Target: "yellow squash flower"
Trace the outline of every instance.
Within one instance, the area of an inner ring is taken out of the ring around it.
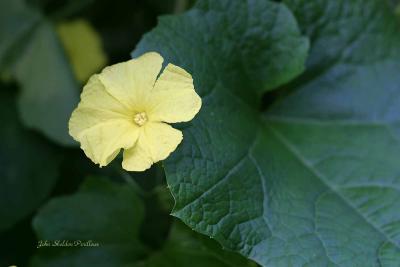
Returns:
[[[183,69],[172,64],[168,64],[160,75],[163,59],[158,53],[150,52],[134,59],[107,67],[99,74],[93,75],[85,86],[81,95],[81,101],[72,114],[69,123],[69,131],[71,136],[80,143],[85,153],[94,163],[105,166],[116,157],[120,150],[124,148],[122,167],[129,171],[142,171],[147,169],[154,163],[165,159],[175,150],[182,140],[182,133],[166,123],[188,122],[199,112],[201,105],[201,99],[195,92],[191,75]]]

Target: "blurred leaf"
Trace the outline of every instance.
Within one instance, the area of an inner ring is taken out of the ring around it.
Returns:
[[[396,6],[400,4],[400,0],[386,0],[386,1],[391,8],[395,8]]]
[[[139,267],[212,267],[256,267],[257,265],[238,254],[222,250],[222,248],[214,241],[208,238],[199,235],[183,224],[176,222],[171,229],[169,240],[165,243],[164,248],[160,251],[155,253],[145,261],[141,262],[135,266]]]
[[[286,76],[282,83],[295,76],[288,66],[289,59],[302,58],[301,49],[293,49],[291,45],[299,41],[299,30],[292,14],[285,5],[262,0],[242,1],[198,1],[195,8],[181,16],[163,17],[156,28],[143,38],[133,56],[152,50],[160,52],[167,60],[188,70],[193,76],[196,88],[203,100],[202,110],[192,122],[182,125],[184,140],[172,156],[164,162],[167,180],[176,201],[173,214],[194,229],[218,240],[224,247],[241,253],[265,266],[378,266],[381,259],[387,262],[400,262],[400,163],[400,29],[391,9],[381,0],[330,1],[284,0],[298,19],[301,31],[307,34],[312,44],[306,72],[293,82],[281,87],[282,95],[266,112],[259,112],[259,98],[253,91],[265,89],[265,81]]]
[[[185,267],[190,265],[197,266],[220,266],[233,267],[256,266],[239,255],[222,250],[218,244],[207,238],[200,236],[181,224],[174,226],[167,242],[162,250],[153,252],[148,259],[138,263],[145,255],[145,250],[139,239],[139,229],[143,219],[144,212],[141,200],[137,198],[133,189],[128,185],[120,185],[103,178],[89,178],[82,185],[78,193],[70,196],[55,198],[43,207],[34,220],[33,225],[39,240],[56,241],[68,240],[72,242],[78,240],[85,241],[92,240],[93,243],[99,243],[99,247],[55,247],[39,248],[37,255],[33,258],[31,266],[35,267],[58,266],[103,266],[108,267],[131,266],[180,266]],[[163,221],[158,221],[158,224],[163,224]],[[148,231],[153,230],[146,227]]]
[[[80,83],[85,83],[91,75],[98,71],[105,66],[107,59],[102,47],[100,36],[89,23],[88,21],[81,19],[75,19],[77,20],[59,23],[57,26],[57,32],[66,51],[74,72],[75,76]]]
[[[1,5],[0,35],[1,39],[0,48],[0,64],[4,61],[7,67],[12,69],[11,73],[21,86],[20,95],[18,102],[18,106],[22,121],[26,126],[39,130],[52,140],[64,145],[78,145],[69,135],[67,127],[69,117],[73,109],[77,105],[79,98],[78,86],[61,44],[50,22],[48,21],[35,10],[26,6],[22,0],[3,0]]]
[[[0,89],[0,119],[2,126],[0,133],[0,194],[1,198],[0,205],[0,231],[4,231],[23,218],[35,210],[42,202],[50,192],[58,177],[58,173],[59,157],[53,147],[48,144],[39,136],[25,129],[19,124],[15,103],[15,98],[9,93]]]
[[[65,145],[77,144],[68,134],[68,121],[73,109],[77,105],[78,97],[77,84],[75,80],[69,64],[67,60],[54,30],[50,23],[43,21],[36,29],[27,48],[21,56],[15,66],[15,75],[22,88],[18,101],[18,105],[22,120],[28,127],[39,129],[53,140]]]
[[[2,0],[0,3],[0,70],[2,70],[10,64],[20,52],[25,42],[26,37],[40,20],[40,15],[36,12],[24,5],[23,0],[16,0],[12,1]]]
[[[132,263],[144,253],[144,246],[139,242],[138,231],[143,219],[143,204],[129,185],[120,185],[103,178],[88,178],[76,195],[55,198],[45,205],[35,218],[32,223],[39,240],[47,240],[52,241],[56,240],[85,241],[91,241],[99,243],[99,247],[51,247],[38,249],[38,253],[32,261],[32,266],[53,266],[57,267],[64,266],[106,267],[119,266]]]

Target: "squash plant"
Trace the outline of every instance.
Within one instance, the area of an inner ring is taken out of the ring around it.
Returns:
[[[400,22],[398,1],[380,0],[246,0],[142,1],[142,8],[158,9],[156,13],[175,13],[160,16],[153,28],[147,27],[137,43],[123,30],[121,44],[127,43],[126,58],[115,57],[119,52],[102,19],[107,9],[95,1],[67,1],[60,7],[41,1],[9,1],[0,2],[0,53],[1,93],[0,196],[1,232],[0,263],[4,265],[21,264],[29,266],[146,266],[150,267],[187,266],[254,266],[273,267],[300,266],[387,267],[400,265]],[[145,172],[129,172],[122,169],[120,157],[102,169],[90,162],[68,134],[68,120],[78,101],[79,90],[83,85],[74,75],[67,49],[57,34],[56,24],[75,17],[91,20],[110,59],[108,65],[139,57],[148,52],[156,52],[164,58],[164,67],[171,63],[189,72],[203,106],[193,120],[172,125],[183,133],[183,139],[174,152]],[[130,14],[110,14],[115,30],[125,29]],[[133,8],[135,4],[115,1],[115,5],[126,5]],[[17,245],[25,242],[20,251],[11,253]]]

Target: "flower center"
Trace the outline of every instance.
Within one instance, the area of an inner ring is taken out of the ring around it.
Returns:
[[[148,119],[146,114],[145,112],[142,112],[135,114],[134,119],[134,121],[137,125],[142,126],[146,123]]]

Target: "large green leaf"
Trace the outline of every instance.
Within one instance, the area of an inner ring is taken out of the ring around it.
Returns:
[[[57,240],[66,240],[72,243],[81,241],[81,245],[89,240],[94,244],[98,242],[98,246],[88,247],[83,247],[79,245],[70,247],[60,247],[54,246],[38,248],[38,254],[33,258],[31,266],[50,266],[102,266],[107,267],[128,265],[136,261],[144,252],[144,247],[139,241],[138,235],[139,227],[142,222],[144,209],[141,200],[137,197],[133,188],[127,185],[119,185],[103,178],[89,178],[84,183],[78,193],[70,196],[60,197],[52,200],[44,206],[32,223],[39,240],[47,241],[55,245]]]
[[[214,84],[209,83],[215,81],[224,83],[223,87],[229,88],[244,99],[251,101],[258,101],[258,96],[265,91],[274,89],[295,77],[303,71],[308,48],[308,40],[300,35],[295,19],[285,6],[267,1],[252,1],[248,4],[242,1],[200,1],[195,9],[182,16],[164,16],[159,19],[159,26],[151,33],[146,35],[133,56],[138,56],[146,50],[155,49],[162,51],[167,60],[172,60],[187,65],[191,64],[191,69],[198,68],[199,74],[207,78],[197,82],[208,83],[200,93],[204,95],[211,92],[218,83]],[[143,42],[148,43],[149,47],[143,46]]]
[[[0,120],[2,125],[0,133],[0,194],[1,198],[0,205],[0,232],[9,228],[17,222],[35,210],[50,192],[54,185],[58,177],[58,173],[59,157],[56,153],[55,149],[39,136],[23,128],[18,119],[15,101],[15,97],[0,87]]]
[[[301,30],[310,37],[311,49],[306,72],[292,83],[286,86],[280,98],[265,112],[260,112],[257,97],[252,88],[264,88],[264,82],[278,74],[269,65],[281,68],[278,77],[293,77],[284,60],[276,61],[283,53],[294,59],[299,52],[281,39],[270,38],[269,47],[255,45],[262,41],[260,36],[272,36],[286,25],[276,18],[285,15],[294,28],[282,35],[288,37],[295,32],[296,25],[284,5],[254,0],[238,1],[202,1],[192,10],[181,16],[163,18],[157,28],[143,38],[133,56],[149,50],[157,50],[170,61],[185,68],[193,75],[196,88],[203,100],[203,108],[195,120],[182,126],[184,133],[184,142],[165,163],[167,180],[176,201],[173,214],[197,231],[213,237],[225,247],[241,253],[265,266],[387,266],[400,261],[400,65],[400,28],[395,17],[384,1],[376,0],[322,0],[286,1],[298,18]],[[241,49],[232,49],[241,46],[253,48],[251,56],[244,57]],[[277,55],[275,46],[281,47]],[[263,23],[264,20],[277,23]]]
[[[70,65],[57,35],[51,23],[35,9],[27,6],[23,0],[3,0],[0,4],[0,69],[12,74],[13,78],[17,80],[21,87],[18,106],[22,121],[26,126],[39,130],[52,140],[64,145],[77,145],[68,134],[68,119],[79,99],[78,85],[75,79]]]

